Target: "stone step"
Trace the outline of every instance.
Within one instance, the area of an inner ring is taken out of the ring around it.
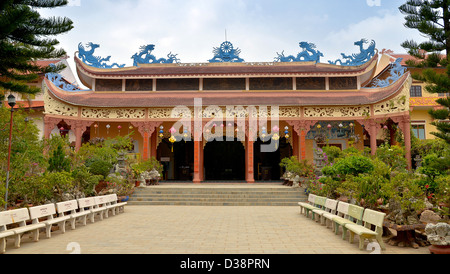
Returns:
[[[224,186],[218,185],[203,185],[199,186],[179,185],[181,186],[173,185],[169,186],[150,186],[142,188],[137,188],[127,203],[133,205],[175,205],[208,206],[297,206],[299,201],[307,201],[306,196],[302,190],[284,186],[252,186],[244,185],[236,186],[228,185]]]

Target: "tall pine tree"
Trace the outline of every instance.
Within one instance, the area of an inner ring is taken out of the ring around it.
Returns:
[[[68,4],[68,0],[0,0],[0,99],[3,100],[6,92],[17,92],[23,94],[33,94],[37,93],[41,90],[36,87],[30,87],[26,83],[38,79],[39,74],[58,71],[64,68],[64,65],[60,65],[55,68],[45,67],[41,67],[36,64],[36,60],[43,59],[59,58],[67,54],[63,49],[56,49],[55,46],[59,44],[58,40],[51,37],[70,31],[73,27],[73,22],[67,18],[52,17],[48,18],[42,18],[37,10],[39,8],[52,8],[64,6]]]
[[[407,50],[409,54],[417,58],[418,61],[410,61],[406,63],[410,66],[417,67],[424,69],[421,74],[414,74],[413,78],[427,83],[426,90],[431,93],[443,93],[448,95],[435,101],[444,108],[433,110],[429,110],[429,114],[436,120],[431,124],[436,126],[438,132],[430,133],[437,137],[443,139],[450,144],[450,97],[448,96],[450,92],[450,27],[450,0],[409,0],[398,8],[405,16],[405,27],[417,30],[429,40],[421,43],[413,41],[406,41],[401,45]],[[432,69],[438,67],[446,68],[446,73],[439,73],[434,69]]]

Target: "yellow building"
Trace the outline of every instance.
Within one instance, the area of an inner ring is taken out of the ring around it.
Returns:
[[[413,80],[410,92],[410,106],[411,128],[416,137],[423,140],[428,139],[433,139],[437,138],[430,132],[437,132],[436,127],[431,124],[434,120],[427,112],[431,109],[436,109],[442,107],[442,106],[435,102],[438,98],[447,96],[449,94],[433,94],[428,92],[425,87],[427,84],[417,80]],[[405,63],[409,60],[413,60],[415,58],[407,54],[391,54],[388,55],[394,60],[398,58],[402,58],[402,65],[408,69],[412,74],[419,73],[424,69],[410,67]],[[439,73],[445,73],[446,69],[444,68],[434,68]]]

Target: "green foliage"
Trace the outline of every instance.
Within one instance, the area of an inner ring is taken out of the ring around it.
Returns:
[[[106,178],[109,174],[113,166],[112,164],[107,161],[99,159],[92,161],[89,166],[89,170],[92,174],[96,175],[100,175],[103,177],[101,178]]]
[[[436,154],[432,153],[433,154],[429,154],[423,158],[422,167],[419,168],[419,172],[423,174],[427,175],[430,181],[434,182],[435,178],[438,176],[448,174],[450,165],[450,154],[445,155],[447,156],[440,157]]]
[[[138,178],[142,172],[146,171],[150,171],[154,169],[158,171],[159,174],[162,174],[163,170],[163,166],[160,163],[155,157],[151,157],[151,158],[145,161],[141,161],[140,163],[136,163],[131,166],[132,169],[134,174],[135,178]]]
[[[59,172],[64,171],[68,172],[70,171],[71,165],[70,159],[67,158],[65,154],[61,145],[58,145],[57,149],[53,151],[53,155],[49,158],[48,163],[49,163],[48,170],[50,172]]]
[[[15,195],[14,199],[24,199],[26,203],[31,203],[34,205],[38,205],[46,203],[50,201],[61,201],[62,196],[65,192],[70,190],[73,186],[73,179],[70,173],[63,171],[61,172],[52,172],[46,173],[41,176],[30,177],[26,178],[23,182],[16,184],[14,190]]]
[[[404,172],[401,172],[392,177],[392,178],[381,186],[380,192],[382,192],[384,197],[386,197],[389,201],[389,203],[394,203],[399,204],[404,212],[417,212],[425,208],[424,197],[424,193],[418,183],[419,178],[416,174]]]
[[[99,181],[103,179],[103,175],[96,175],[92,174],[86,166],[82,165],[72,171],[71,176],[72,176],[75,189],[81,192],[86,196],[90,196],[94,194],[95,194],[94,188],[99,182]]]
[[[297,175],[303,177],[310,177],[310,178],[314,176],[314,171],[313,166],[309,164],[307,160],[300,161],[294,156],[291,157],[282,159],[280,165],[281,167],[285,168],[285,171],[291,173],[295,176]]]
[[[407,167],[407,162],[405,156],[404,158],[405,153],[403,148],[397,145],[391,146],[388,144],[384,144],[377,148],[377,158],[382,161],[388,165],[393,169],[391,170],[405,170]]]
[[[52,71],[57,71],[61,70],[65,67],[60,65],[55,69],[40,67],[33,61],[41,59],[59,58],[67,54],[64,50],[55,48],[59,43],[54,37],[59,34],[66,33],[74,27],[72,21],[66,18],[59,18],[55,17],[45,18],[41,17],[39,13],[39,8],[48,8],[61,7],[66,5],[69,1],[53,1],[41,0],[29,1],[5,0],[0,3],[0,54],[1,58],[0,67],[0,74],[2,77],[0,80],[0,90],[14,91],[19,93],[32,94],[40,92],[40,87],[29,86],[25,83],[38,79],[39,75]],[[3,99],[4,93],[0,91],[0,99]]]
[[[426,83],[426,90],[431,93],[450,93],[450,61],[449,57],[450,49],[450,12],[448,0],[409,0],[398,8],[405,15],[405,27],[418,30],[428,40],[421,43],[413,41],[406,41],[401,45],[407,49],[409,54],[417,58],[420,61],[407,61],[408,66],[423,68],[430,68],[425,70],[420,74],[413,74],[413,78]],[[450,120],[450,97],[437,100],[437,102],[445,108],[438,110],[429,110],[429,114],[436,120],[431,124],[437,127],[437,132],[430,133],[450,144],[450,127],[448,123],[439,120]],[[439,66],[447,69],[445,74],[438,73],[433,69]],[[445,50],[445,55],[440,54]]]
[[[336,169],[336,173],[343,175],[350,175],[357,176],[358,174],[371,172],[374,168],[373,162],[370,158],[360,155],[352,155],[342,159],[333,165],[333,168]]]
[[[326,146],[322,148],[324,153],[326,154],[330,163],[334,163],[337,160],[343,157],[344,157],[344,155],[343,151],[339,148],[335,146]]]

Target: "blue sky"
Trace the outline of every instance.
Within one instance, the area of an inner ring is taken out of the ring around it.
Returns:
[[[296,55],[300,50],[298,45],[300,41],[313,42],[324,55],[321,62],[340,58],[340,53],[356,53],[360,50],[352,44],[362,38],[374,39],[380,52],[383,48],[394,50],[397,54],[406,52],[400,45],[404,40],[413,39],[419,41],[424,40],[417,31],[407,29],[403,26],[404,17],[397,8],[406,0],[288,0],[135,0],[70,0],[72,5],[62,8],[40,10],[42,16],[66,16],[73,20],[75,28],[68,33],[57,37],[72,60],[79,43],[93,42],[101,45],[94,55],[105,57],[111,55],[111,62],[125,63],[128,67],[132,65],[131,56],[138,51],[140,46],[153,43],[156,47],[153,53],[157,58],[165,58],[169,52],[175,53],[183,63],[196,62],[205,62],[213,57],[212,50],[225,40],[225,29],[229,40],[236,47],[241,49],[241,58],[248,62],[270,62],[284,50],[286,55]]]

